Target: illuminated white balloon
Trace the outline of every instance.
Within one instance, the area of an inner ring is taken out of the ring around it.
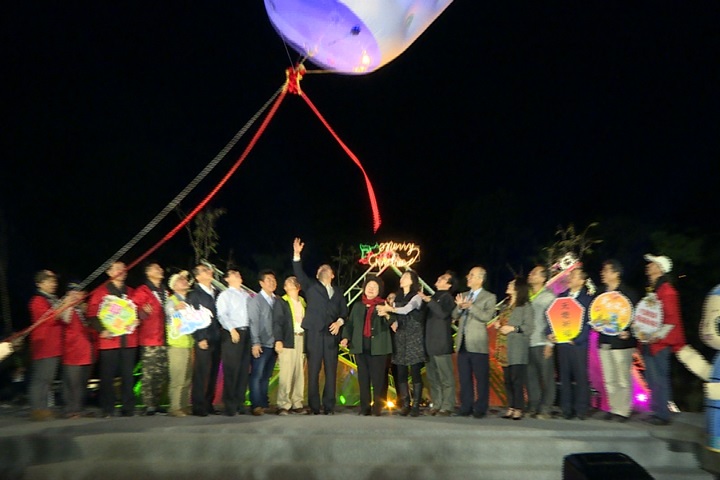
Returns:
[[[295,49],[314,63],[328,69],[347,74],[366,74],[378,69],[394,59],[406,50],[450,4],[451,0],[265,0],[265,6],[272,24],[283,38]]]

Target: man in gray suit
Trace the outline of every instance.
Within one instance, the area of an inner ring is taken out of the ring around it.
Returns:
[[[466,277],[469,290],[456,296],[452,319],[458,321],[458,330],[456,336],[456,344],[458,371],[460,383],[460,395],[461,405],[457,416],[468,416],[472,414],[475,418],[483,418],[487,412],[489,401],[489,351],[487,331],[487,325],[492,319],[495,312],[496,296],[482,288],[487,273],[483,267],[477,266],[472,268]],[[477,399],[474,398],[474,381],[477,388]]]
[[[261,415],[269,408],[268,399],[268,384],[275,365],[276,355],[274,349],[273,320],[273,310],[277,303],[278,297],[274,294],[277,284],[275,274],[269,270],[264,270],[259,273],[260,292],[248,302],[248,315],[252,348],[250,383],[250,397],[253,415]]]

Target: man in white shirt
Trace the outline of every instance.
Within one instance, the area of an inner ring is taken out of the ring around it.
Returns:
[[[228,289],[220,293],[217,298],[217,306],[218,320],[222,328],[221,333],[221,355],[224,375],[223,392],[224,413],[228,416],[233,416],[238,413],[245,414],[245,396],[248,385],[250,362],[250,342],[248,312],[248,303],[251,297],[242,287],[243,279],[239,270],[233,266],[226,270],[225,279],[228,285]]]

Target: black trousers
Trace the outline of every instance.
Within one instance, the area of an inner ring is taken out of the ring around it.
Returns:
[[[223,329],[221,335],[221,355],[224,379],[223,384],[223,401],[226,413],[235,413],[239,410],[244,410],[246,394],[248,386],[251,356],[251,347],[249,329],[239,330],[240,340],[238,343],[232,343],[231,337],[228,331]]]
[[[336,403],[336,382],[338,359],[338,342],[337,337],[332,335],[328,332],[317,332],[306,330],[306,341],[305,345],[308,370],[308,405],[313,412],[319,412],[321,404],[320,399],[319,380],[320,370],[324,365],[325,377],[325,383],[322,396],[322,405],[326,412],[333,411]]]
[[[137,347],[127,348],[129,347],[122,348],[100,350],[99,356],[100,362],[100,384],[99,401],[103,414],[108,415],[113,413],[115,406],[114,378],[119,374],[121,381],[121,393],[122,411],[125,415],[134,413],[135,407],[134,382],[133,373],[135,365],[137,361]]]
[[[556,348],[558,360],[560,381],[561,385],[560,390],[560,404],[563,414],[567,416],[575,414],[579,416],[586,416],[589,410],[590,396],[590,390],[588,376],[588,349],[585,345],[581,347],[569,344],[557,344]]]
[[[193,368],[193,378],[191,391],[191,395],[194,413],[209,413],[213,410],[213,406],[220,360],[220,346],[216,343],[209,343],[209,347],[205,350],[200,349],[196,343],[194,347],[195,361]]]
[[[466,415],[473,413],[477,415],[482,415],[487,413],[489,402],[489,354],[477,353],[468,352],[462,344],[457,356],[457,360],[460,388],[460,414]],[[475,397],[475,388],[477,391],[477,397]]]
[[[370,411],[371,386],[373,393],[372,397],[374,405],[378,412],[381,410],[384,401],[383,394],[384,388],[387,381],[387,371],[386,364],[388,355],[372,355],[368,353],[355,354],[357,365],[359,390],[360,396],[360,405],[362,412]]]
[[[523,410],[525,405],[524,390],[526,388],[527,374],[527,367],[526,363],[521,365],[511,365],[503,368],[505,389],[507,397],[507,406],[514,409]]]

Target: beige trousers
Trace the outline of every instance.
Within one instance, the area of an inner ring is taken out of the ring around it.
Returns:
[[[168,392],[170,404],[170,412],[188,407],[190,403],[190,389],[192,374],[191,360],[192,348],[183,348],[170,346],[167,351],[169,374],[169,385]]]
[[[279,372],[277,398],[277,408],[288,410],[292,409],[303,408],[303,401],[305,385],[304,358],[304,336],[300,335],[295,335],[294,340],[294,348],[285,348],[278,354]]]
[[[631,415],[632,395],[632,385],[631,370],[633,354],[636,348],[618,349],[610,349],[608,345],[601,345],[600,352],[600,358],[602,369],[605,389],[607,394],[611,413],[627,417]]]

